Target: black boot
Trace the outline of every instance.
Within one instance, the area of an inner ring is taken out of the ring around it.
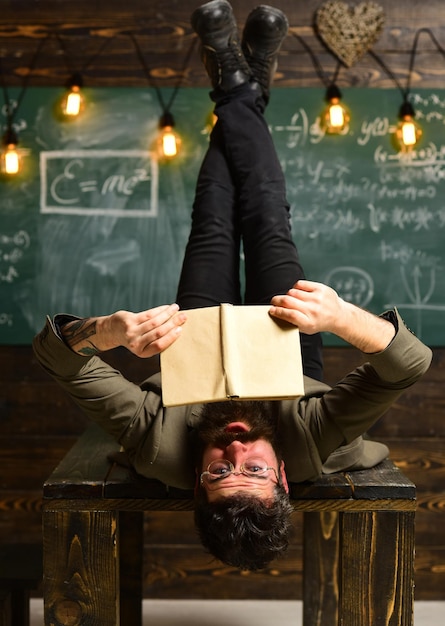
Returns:
[[[251,76],[251,71],[242,52],[237,30],[237,25],[230,4],[225,0],[213,0],[195,10],[191,17],[191,24],[201,41],[201,53],[202,59],[214,89],[220,89],[227,92],[234,88],[247,82]]]
[[[277,58],[280,47],[287,34],[289,25],[286,17],[283,12],[276,8],[264,5],[260,5],[251,12],[246,21],[242,41],[242,49],[253,75],[253,80],[260,84],[266,103],[269,99],[269,92],[271,83],[277,67]]]

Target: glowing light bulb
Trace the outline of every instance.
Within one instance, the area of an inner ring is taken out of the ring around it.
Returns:
[[[321,124],[327,134],[338,134],[345,130],[350,120],[350,114],[348,109],[341,101],[341,93],[336,85],[331,85],[326,92],[326,97],[327,105],[322,114],[321,119]]]
[[[329,109],[329,123],[331,127],[336,128],[343,128],[345,124],[345,116],[344,111],[341,105],[339,104],[332,103]]]
[[[415,120],[415,113],[411,104],[407,101],[402,104],[399,113],[399,122],[396,129],[394,137],[397,148],[403,152],[409,152],[416,146],[422,135],[422,130],[419,124]]]
[[[18,174],[20,167],[20,159],[18,153],[14,144],[9,144],[6,148],[3,155],[4,161],[4,173],[9,174]]]
[[[18,140],[16,133],[11,129],[8,129],[3,138],[3,149],[0,158],[0,168],[2,173],[8,175],[15,175],[20,172],[21,164],[21,160],[19,152],[17,148]]]
[[[402,125],[402,139],[403,143],[407,146],[413,146],[417,142],[416,133],[416,129],[414,123],[411,121],[404,121]]]
[[[174,129],[174,119],[171,113],[167,112],[161,117],[159,125],[160,131],[157,143],[158,147],[158,154],[160,158],[172,159],[177,156],[178,152],[180,151],[181,139]]]
[[[83,111],[85,102],[81,90],[83,83],[81,76],[77,74],[72,76],[67,86],[68,89],[61,102],[61,109],[65,119],[74,119]]]
[[[77,86],[73,86],[71,91],[69,93],[66,98],[66,103],[64,111],[65,115],[73,116],[77,116],[80,112],[82,103],[82,97],[79,89]]]

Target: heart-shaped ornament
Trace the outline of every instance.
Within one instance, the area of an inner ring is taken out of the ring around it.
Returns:
[[[316,11],[315,24],[318,34],[327,47],[349,68],[360,59],[371,47],[377,40],[383,28],[385,17],[383,8],[374,2],[364,2],[352,7],[343,2],[328,1]]]

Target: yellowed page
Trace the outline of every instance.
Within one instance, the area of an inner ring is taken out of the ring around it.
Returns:
[[[271,399],[295,397],[304,394],[299,333],[298,329],[292,325],[270,318],[268,305],[256,306],[235,306],[224,304],[220,306],[187,310],[187,320],[178,339],[161,356],[161,369],[164,406],[168,406],[225,400],[230,398],[249,399]]]
[[[183,326],[179,338],[166,350],[161,355],[161,369],[163,402],[164,406],[170,406],[222,400],[227,398],[224,374],[222,368],[220,321],[220,306],[187,310],[187,321]]]
[[[223,333],[224,338],[223,342],[224,366],[231,385],[228,389],[230,397],[268,399],[294,397],[304,394],[302,366],[299,331],[295,326],[273,319],[268,312],[270,307],[266,305],[257,305],[253,306],[229,306],[225,311]]]
[[[225,374],[226,386],[226,394],[228,398],[239,396],[239,390],[240,378],[244,373],[240,371],[241,361],[239,357],[237,345],[238,343],[238,327],[235,315],[237,309],[242,307],[238,307],[225,303],[221,305],[221,331],[222,353],[222,367]]]

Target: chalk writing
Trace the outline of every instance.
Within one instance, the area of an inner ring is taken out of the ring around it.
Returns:
[[[2,230],[8,238],[0,241],[0,340],[13,343],[38,331],[47,312],[68,311],[84,316],[123,308],[141,310],[173,299],[190,227],[190,214],[198,171],[208,145],[208,135],[201,132],[209,111],[208,90],[181,90],[175,103],[185,124],[180,129],[187,158],[160,167],[146,148],[157,134],[158,101],[155,93],[142,89],[92,89],[95,105],[78,125],[55,124],[47,91],[35,87],[20,107],[25,135],[21,143],[31,149],[29,163],[39,155],[39,166],[19,184],[2,184]],[[351,120],[341,136],[327,135],[319,124],[323,97],[322,89],[287,89],[274,92],[265,114],[285,176],[293,236],[308,278],[331,284],[344,299],[378,312],[397,305],[411,329],[428,342],[445,346],[445,245],[445,91],[420,90],[410,96],[423,130],[422,142],[410,154],[400,154],[391,141],[401,100],[397,90],[346,89],[342,96],[352,111]],[[28,235],[29,246],[13,244],[14,232]],[[336,342],[330,336],[326,345]]]
[[[385,115],[364,118],[341,139],[316,133],[318,118],[311,122],[308,111],[300,110],[290,117],[290,121],[310,119],[305,125],[300,124],[299,147],[305,150],[285,151],[286,159],[280,153],[280,146],[287,146],[281,134],[297,132],[291,124],[271,125],[285,173],[293,227],[304,264],[312,270],[312,277],[331,284],[344,298],[361,306],[373,306],[378,299],[384,307],[397,306],[410,318],[410,325],[420,337],[425,333],[442,333],[442,324],[433,312],[445,312],[444,249],[438,242],[443,241],[445,224],[445,94],[429,94],[415,99],[415,109],[424,126],[425,140],[409,154],[398,153],[390,140],[395,128],[395,118]],[[323,263],[334,268],[327,272],[322,270]],[[369,160],[363,158],[367,153]]]
[[[412,310],[416,312],[415,332],[421,337],[423,330],[423,319],[420,312],[435,311],[445,313],[445,304],[432,302],[436,290],[438,274],[441,269],[442,262],[441,258],[435,255],[429,255],[422,251],[413,248],[406,244],[395,244],[382,240],[380,248],[382,261],[386,263],[396,260],[399,264],[400,282],[402,286],[404,297],[391,302],[391,306],[396,306],[401,312]]]
[[[156,217],[158,210],[158,171],[157,162],[149,152],[134,150],[80,150],[78,151],[45,151],[40,153],[41,187],[41,196],[40,207],[41,213],[53,213],[77,215],[104,215],[122,217]]]
[[[382,118],[378,117],[371,121],[366,121],[362,122],[360,129],[361,134],[357,137],[357,144],[365,147],[372,138],[383,137],[394,131],[394,126],[390,124],[388,118]]]
[[[286,140],[286,146],[290,149],[303,146],[307,141],[309,134],[309,119],[305,109],[300,109],[293,114],[288,124],[282,125],[283,124],[278,124],[270,128],[271,132],[284,133]]]
[[[0,313],[0,326],[6,326],[11,327],[13,324],[13,317],[11,314],[5,313]]]
[[[372,299],[374,292],[374,284],[372,278],[369,273],[358,268],[345,266],[343,267],[337,267],[327,274],[325,278],[325,282],[334,288],[344,300],[354,303],[362,307],[366,307]]]
[[[20,275],[16,266],[22,259],[26,250],[30,247],[30,238],[28,233],[22,229],[11,235],[0,233],[0,282],[11,283],[18,279]]]

